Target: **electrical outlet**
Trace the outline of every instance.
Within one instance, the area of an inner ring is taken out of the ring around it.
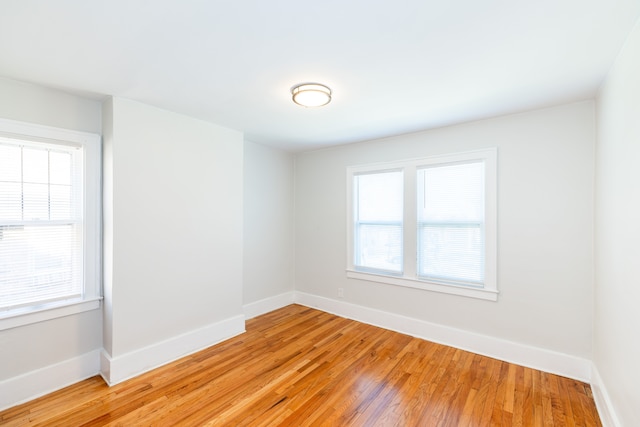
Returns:
[[[338,297],[343,298],[344,296],[344,288],[338,288]]]

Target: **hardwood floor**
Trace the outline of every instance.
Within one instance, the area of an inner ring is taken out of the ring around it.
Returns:
[[[107,387],[100,377],[95,377],[22,405],[0,412],[0,425],[83,426],[316,426],[601,426],[588,384],[497,360],[393,332],[297,305],[292,305],[247,321],[247,333],[112,387]]]

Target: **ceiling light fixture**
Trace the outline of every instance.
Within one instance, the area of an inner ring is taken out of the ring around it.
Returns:
[[[324,85],[316,83],[305,83],[294,86],[291,90],[293,102],[304,107],[319,107],[328,104],[331,100],[331,89]]]

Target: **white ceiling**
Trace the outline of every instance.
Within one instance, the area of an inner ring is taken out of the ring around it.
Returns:
[[[297,151],[382,137],[593,97],[640,14],[640,0],[378,0],[54,0],[0,0],[0,75],[100,98],[107,94],[128,98],[243,131],[248,140],[292,151]],[[300,82],[322,82],[334,90],[333,103],[318,109],[304,109],[290,101],[290,88]]]

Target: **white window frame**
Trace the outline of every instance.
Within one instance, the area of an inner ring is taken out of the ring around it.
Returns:
[[[498,296],[497,279],[497,147],[480,150],[401,161],[352,166],[347,167],[347,264],[346,273],[348,278],[357,279],[469,297],[492,301],[497,301]],[[417,176],[417,171],[420,167],[452,164],[472,161],[483,161],[485,166],[485,252],[484,281],[483,286],[470,286],[445,283],[419,278],[417,272]],[[403,257],[404,261],[403,274],[400,276],[356,269],[354,261],[354,176],[391,169],[404,171]]]
[[[0,135],[10,138],[23,139],[31,139],[50,143],[71,144],[83,147],[84,165],[83,172],[84,210],[83,233],[84,261],[83,295],[77,299],[36,305],[0,312],[0,330],[7,329],[79,313],[100,308],[102,267],[101,262],[101,140],[99,135],[95,134],[4,119],[0,119]]]

